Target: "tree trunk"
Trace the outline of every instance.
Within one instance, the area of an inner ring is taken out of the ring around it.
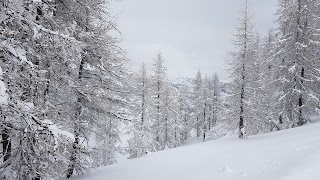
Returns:
[[[3,127],[2,136],[2,142],[3,158],[3,162],[5,162],[9,160],[11,156],[11,140],[9,135],[9,131],[7,127]]]
[[[80,144],[80,135],[78,122],[80,118],[82,109],[81,105],[82,101],[81,99],[81,95],[79,93],[77,100],[77,106],[74,125],[74,130],[75,140],[73,144],[73,151],[70,158],[70,163],[68,168],[66,177],[69,178],[71,177],[74,171],[75,166],[77,158],[78,151]],[[83,75],[84,63],[85,65],[84,58],[86,57],[83,57],[80,63],[79,70],[78,80],[82,81],[81,80]]]
[[[73,144],[73,151],[70,158],[70,164],[69,164],[66,177],[69,178],[73,175],[74,170],[76,162],[79,146],[80,140],[78,130],[75,130],[75,140]],[[77,127],[74,128],[77,129]]]
[[[302,111],[303,105],[303,97],[301,93],[300,95],[298,104],[299,106],[299,113],[298,118],[299,116],[298,126],[304,126],[302,125],[306,124],[306,120],[303,116],[303,111],[302,113],[303,109]],[[301,73],[301,77],[304,78],[304,68],[302,67]],[[302,81],[301,84],[303,83]]]
[[[197,133],[197,137],[200,137],[199,124],[199,117],[197,117],[196,125]]]
[[[304,117],[303,116],[302,108],[303,106],[303,97],[301,93],[299,94],[298,105],[298,110],[299,114],[298,115],[298,120],[297,125],[300,126],[304,125],[306,122]],[[300,18],[301,14],[299,14],[297,20],[297,25],[299,28],[303,28],[301,27],[302,25],[301,20]],[[302,9],[301,4],[301,0],[298,0],[298,13],[301,13]],[[299,30],[297,30],[296,39],[297,42],[300,42],[300,34],[301,34]],[[301,67],[301,71],[300,74],[301,78],[304,78],[304,67]],[[300,92],[302,90],[302,86],[303,82],[304,81],[300,80],[299,88]],[[299,61],[298,55],[297,57],[297,61]]]
[[[244,139],[245,137],[245,129],[244,114],[244,87],[243,83],[241,88],[240,103],[240,114],[239,129],[239,137],[240,139]],[[244,82],[244,74],[242,78],[243,80]],[[244,66],[243,64],[243,68],[244,70]]]
[[[241,84],[240,103],[240,112],[239,129],[239,137],[240,139],[244,139],[246,138],[244,113],[244,107],[245,89],[245,74],[246,70],[245,65],[247,55],[247,51],[248,27],[247,21],[248,17],[248,7],[247,0],[246,0],[245,19],[246,20],[244,26],[245,24],[244,37],[244,47],[242,56],[243,60],[242,65],[242,70],[241,75],[242,75],[241,80]]]
[[[208,106],[210,107],[209,110],[208,123],[208,129],[210,132],[213,120],[211,118],[214,116],[212,115],[211,114],[212,110],[211,112],[212,106]]]
[[[157,99],[158,103],[157,101],[157,117],[156,122],[157,120],[156,125],[157,123],[156,132],[156,144],[157,142],[156,147],[157,149],[155,150],[159,150],[160,146],[160,130],[159,132],[160,124],[160,116],[161,118],[160,113],[160,80],[158,80],[157,85],[158,86],[157,89],[158,90]]]
[[[207,132],[206,127],[206,106],[207,106],[205,102],[204,111],[204,115],[203,128],[203,142],[205,142],[206,134],[206,130]]]
[[[4,122],[3,122],[2,127],[3,128],[1,136],[2,140],[2,145],[3,163],[6,163],[6,166],[9,166],[10,164],[11,153],[12,151],[11,147],[12,143],[10,138],[8,124],[7,124]],[[5,121],[5,117],[6,118],[3,114],[2,117],[3,117],[3,121]],[[1,109],[1,113],[2,115],[2,110]],[[5,175],[4,178],[6,178]]]

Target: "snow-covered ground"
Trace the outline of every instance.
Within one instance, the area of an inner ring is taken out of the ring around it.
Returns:
[[[225,137],[221,139],[164,151],[150,154],[142,158],[131,160],[123,160],[117,164],[102,168],[91,173],[74,179],[85,180],[320,180],[320,123],[313,123],[303,127],[262,135],[253,136],[246,140],[241,140],[231,137]]]

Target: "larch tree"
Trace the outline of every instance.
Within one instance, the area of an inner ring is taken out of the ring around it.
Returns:
[[[170,87],[169,92],[170,90],[170,95],[168,99],[169,100],[168,105],[169,116],[170,120],[169,119],[168,127],[170,135],[170,148],[175,148],[181,146],[184,142],[184,138],[183,134],[185,131],[185,120],[187,119],[181,118],[180,114],[181,110],[179,105],[179,94],[178,89],[176,89],[171,83]]]
[[[0,24],[1,33],[0,38],[0,65],[3,70],[3,81],[6,85],[8,99],[8,103],[1,106],[1,131],[5,143],[4,152],[0,169],[5,178],[20,179],[27,179],[58,178],[66,174],[69,178],[75,171],[80,172],[84,169],[90,169],[90,158],[91,148],[86,145],[93,129],[99,129],[101,123],[110,119],[114,122],[122,119],[121,108],[126,104],[119,98],[124,74],[123,66],[125,59],[122,55],[122,50],[117,45],[117,40],[110,36],[110,31],[116,27],[109,21],[105,11],[106,1],[4,1],[0,2],[1,17]]]
[[[188,87],[184,81],[181,86],[178,93],[178,105],[179,109],[178,110],[178,114],[179,118],[182,123],[182,128],[181,135],[182,141],[186,141],[189,136],[189,133],[191,120],[191,116],[190,114],[191,110],[190,108],[191,104],[190,100]]]
[[[203,80],[203,94],[202,92],[203,100],[203,116],[201,130],[202,128],[202,138],[203,142],[206,141],[206,136],[207,132],[210,128],[212,120],[211,119],[212,115],[211,114],[212,110],[211,105],[212,95],[211,97],[212,84],[211,79],[206,75],[204,79]]]
[[[166,79],[164,86],[163,105],[164,105],[163,108],[162,114],[163,120],[160,124],[159,133],[160,131],[160,142],[162,151],[164,149],[172,148],[171,147],[171,146],[173,143],[172,133],[174,130],[175,126],[174,122],[171,121],[173,120],[172,116],[171,101],[172,91],[168,80]]]
[[[123,66],[126,62],[121,49],[117,44],[119,42],[109,34],[115,30],[115,25],[110,19],[107,11],[108,1],[91,1],[84,0],[80,1],[66,1],[58,3],[56,15],[67,22],[68,32],[77,40],[83,43],[78,61],[70,61],[72,78],[68,83],[73,99],[76,103],[70,104],[68,113],[71,117],[70,121],[62,123],[75,135],[75,140],[70,151],[69,167],[65,175],[69,178],[75,172],[79,173],[90,168],[90,158],[91,149],[87,145],[90,137],[94,134],[93,129],[97,132],[105,130],[109,131],[104,133],[107,138],[114,138],[108,140],[114,145],[118,138],[116,134],[117,130],[115,129],[120,120],[124,119],[122,112],[123,108],[126,104],[121,98],[123,84],[125,73]],[[99,144],[101,151],[95,151],[95,153],[105,154],[106,150],[109,146],[103,147]]]
[[[287,0],[279,0],[278,21],[279,40],[276,46],[275,58],[277,83],[280,84],[279,91],[280,95],[277,102],[277,112],[283,128],[287,128],[301,126],[305,124],[309,121],[309,117],[311,113],[315,108],[319,102],[319,94],[316,87],[319,86],[319,50],[319,37],[318,39],[319,24],[318,20],[319,10],[318,1],[314,0],[295,0],[291,1]]]
[[[129,141],[129,147],[128,152],[131,158],[136,158],[141,156],[145,154],[150,150],[150,146],[152,142],[152,134],[150,114],[150,108],[151,103],[150,92],[150,81],[147,75],[147,71],[145,63],[143,64],[140,70],[137,75],[133,79],[133,101],[135,106],[133,112],[134,110],[135,117],[129,130],[132,137]]]
[[[163,128],[165,120],[165,113],[164,115],[165,108],[165,104],[166,82],[166,68],[164,65],[164,60],[162,54],[163,53],[158,53],[156,57],[155,59],[154,57],[153,69],[152,67],[153,73],[151,83],[151,90],[152,106],[151,115],[153,126],[154,141],[153,150],[156,151],[162,150],[164,147],[161,141],[161,140],[163,136]]]
[[[49,62],[59,59],[59,57],[74,53],[79,51],[79,42],[73,38],[65,34],[56,32],[58,28],[55,22],[55,10],[51,2],[17,1],[1,1],[0,6],[1,17],[0,24],[1,34],[0,36],[1,66],[3,70],[3,81],[7,84],[8,104],[1,108],[1,128],[6,146],[4,148],[5,153],[1,165],[1,174],[7,179],[39,179],[42,177],[50,178],[59,176],[59,169],[54,168],[59,162],[55,160],[63,157],[58,148],[58,134],[53,128],[52,120],[47,113],[55,111],[48,99],[48,86],[50,83],[48,75],[50,71]],[[69,46],[59,46],[56,44],[68,44]]]
[[[250,106],[250,96],[249,92],[250,90],[251,80],[250,71],[252,71],[252,60],[250,55],[252,54],[252,47],[254,36],[252,20],[252,16],[249,10],[247,0],[245,1],[245,7],[242,12],[241,16],[235,37],[234,44],[236,48],[235,51],[231,52],[231,55],[233,59],[231,63],[231,75],[233,87],[233,96],[231,99],[231,106],[233,112],[230,118],[238,120],[239,138],[244,139],[247,137],[246,124],[248,120],[251,113]]]
[[[263,49],[260,38],[261,39],[260,35],[257,32],[253,37],[252,42],[250,45],[250,51],[248,54],[248,63],[250,68],[248,75],[248,92],[247,90],[249,100],[248,104],[248,108],[250,113],[248,113],[248,124],[247,133],[251,135],[259,133],[265,131],[268,124],[264,111],[265,111],[264,102],[263,103],[264,97],[264,88],[263,90],[264,84],[263,73],[265,69],[264,66],[264,60],[262,57],[262,49]]]
[[[212,122],[210,122],[211,127],[215,126],[217,124],[221,108],[220,88],[220,83],[219,78],[217,73],[214,73],[214,74],[211,80],[212,82],[213,89],[212,90],[212,94],[211,92],[212,97],[211,101],[212,105],[211,112],[212,110]]]
[[[201,133],[203,116],[203,83],[202,76],[200,70],[199,70],[196,75],[195,79],[193,81],[193,95],[192,99],[193,103],[193,126],[196,132],[196,136],[199,137],[200,137]]]
[[[275,101],[277,103],[278,94],[280,85],[278,81],[276,81],[276,75],[275,71],[277,67],[274,58],[276,39],[274,32],[270,30],[267,36],[264,40],[262,44],[261,61],[261,80],[262,80],[260,105],[261,107],[261,115],[266,122],[268,127],[264,131],[269,131],[280,130],[281,122],[279,122],[279,116],[276,111]]]
[[[164,98],[164,109],[163,113],[164,115],[164,119],[161,130],[162,138],[162,143],[163,149],[173,148],[181,146],[183,142],[182,143],[181,133],[183,129],[182,125],[183,123],[179,117],[179,113],[178,94],[176,88],[167,80],[166,82]]]

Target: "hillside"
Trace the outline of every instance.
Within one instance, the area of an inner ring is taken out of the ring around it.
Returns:
[[[114,165],[99,169],[78,179],[81,180],[272,180],[320,180],[320,123],[312,123],[303,127],[262,135],[253,136],[246,140],[242,140],[232,137],[227,137],[217,140],[204,143],[186,146],[179,148],[153,153],[141,158],[132,160],[126,160]]]

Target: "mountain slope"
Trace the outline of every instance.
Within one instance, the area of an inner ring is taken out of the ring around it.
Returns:
[[[299,180],[303,179],[310,180],[320,180],[320,123],[314,123],[303,127],[263,135],[253,136],[246,140],[241,140],[230,137],[208,142],[164,151],[150,154],[142,158],[121,162],[117,164],[99,169],[92,173],[79,178],[82,180]]]

